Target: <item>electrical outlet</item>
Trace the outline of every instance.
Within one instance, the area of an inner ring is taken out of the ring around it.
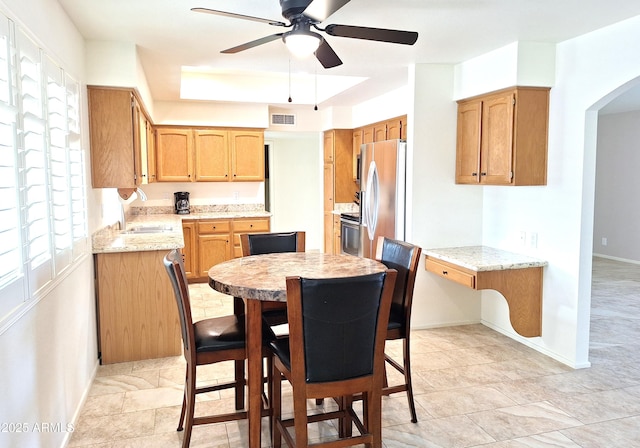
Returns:
[[[532,232],[531,231],[529,240],[531,249],[532,248],[537,248],[538,240],[538,236],[537,232]]]
[[[601,245],[603,246],[607,246],[608,240],[607,242],[607,237],[602,237],[601,241]]]
[[[233,194],[234,201],[237,202],[239,201],[239,193],[238,191],[234,191]]]
[[[171,199],[170,194],[169,192],[164,192],[163,195],[163,199],[168,200],[170,200]]]

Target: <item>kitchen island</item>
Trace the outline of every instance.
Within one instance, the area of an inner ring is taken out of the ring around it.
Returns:
[[[543,267],[547,265],[546,261],[519,254],[484,246],[466,246],[425,250],[425,269],[441,277],[475,290],[492,289],[501,293],[508,303],[510,321],[515,331],[525,337],[541,336]]]
[[[166,213],[135,214],[127,217],[125,230],[121,231],[118,223],[100,230],[92,236],[92,249],[94,254],[96,299],[98,319],[98,350],[102,363],[106,364],[179,355],[181,351],[181,330],[173,290],[163,264],[163,258],[171,250],[184,248],[187,244],[183,230],[183,224],[197,222],[229,222],[236,221],[243,223],[267,220],[267,231],[270,213],[258,210],[228,210],[224,209],[181,215]],[[227,233],[227,245],[231,245],[231,236]],[[233,253],[229,250],[229,259]]]

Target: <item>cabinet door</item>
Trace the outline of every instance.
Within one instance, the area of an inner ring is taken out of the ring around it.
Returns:
[[[480,159],[480,182],[495,185],[510,184],[512,177],[513,145],[513,126],[514,96],[512,92],[497,97],[493,97],[483,101],[482,110],[482,129]]]
[[[155,137],[155,133],[151,122],[147,118],[146,123],[147,148],[148,176],[148,182],[151,183],[156,182],[157,178],[156,171],[156,154]]]
[[[199,277],[204,278],[208,277],[208,270],[213,266],[227,260],[231,259],[231,251],[230,234],[215,234],[213,235],[199,235],[198,240],[198,248],[199,254],[198,258],[199,264]]]
[[[334,207],[334,164],[330,163],[325,163],[324,166],[324,206],[324,211],[332,212]]]
[[[406,123],[406,117],[400,117],[387,121],[387,139],[406,139],[406,133],[405,129]]]
[[[229,168],[228,131],[222,130],[194,130],[195,150],[195,181],[229,181]]]
[[[181,334],[178,313],[172,287],[163,265],[162,261],[167,251],[157,251],[127,252],[101,254],[96,255],[96,264],[100,349],[103,364],[173,356],[179,355],[181,351]]]
[[[97,188],[135,188],[136,184],[134,158],[133,116],[132,105],[133,96],[131,90],[112,89],[89,87],[88,92],[92,179],[92,187]]]
[[[198,247],[196,243],[196,222],[192,221],[183,221],[182,225],[183,229],[184,248],[182,249],[185,271],[188,279],[195,278],[197,277],[198,270],[197,263],[198,260],[197,255],[197,251]]]
[[[387,127],[386,123],[382,123],[380,124],[374,125],[373,132],[373,140],[374,142],[378,142],[387,140]]]
[[[363,133],[362,129],[357,129],[353,131],[352,142],[352,172],[353,170],[352,177],[355,182],[357,178],[357,171],[359,167],[358,164],[358,157],[360,154],[360,148],[362,143]]]
[[[324,134],[323,152],[324,154],[324,163],[334,163],[334,131],[325,131]]]
[[[373,143],[374,141],[374,128],[373,126],[370,126],[363,128],[363,132],[362,143]]]
[[[231,155],[231,181],[264,181],[264,133],[260,131],[229,131]]]
[[[333,229],[334,221],[334,215],[332,211],[324,211],[324,253],[329,254],[334,254],[334,233]]]
[[[456,163],[456,183],[463,184],[475,184],[479,182],[481,131],[482,109],[482,102],[480,101],[459,104],[458,108],[457,123],[457,140]]]
[[[334,245],[334,254],[340,254],[342,250],[341,237],[341,230],[340,215],[333,214],[333,223]]]
[[[192,181],[193,166],[193,135],[191,129],[173,128],[159,128],[157,132],[156,146],[157,180],[161,182],[188,182]]]

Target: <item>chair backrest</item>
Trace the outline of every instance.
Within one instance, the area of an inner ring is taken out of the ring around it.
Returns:
[[[385,272],[353,277],[322,279],[313,279],[294,277],[287,277],[287,303],[290,334],[290,339],[303,341],[304,353],[293,353],[294,345],[291,345],[291,363],[292,375],[304,373],[304,378],[307,383],[313,383],[344,380],[373,374],[376,359],[380,369],[383,364],[383,352],[392,293],[396,273],[393,269]]]
[[[183,256],[179,250],[174,249],[165,256],[163,261],[172,285],[177,304],[182,336],[185,358],[191,354],[191,349],[195,344],[195,340],[187,279],[183,263]]]
[[[296,232],[268,233],[240,234],[242,256],[258,255],[272,253],[295,252],[305,252],[305,232],[300,231]]]
[[[409,330],[412,302],[415,280],[421,252],[421,247],[402,241],[394,240],[382,236],[378,238],[376,250],[376,259],[384,264],[390,269],[394,269],[398,272],[395,285],[391,309],[392,319],[397,319],[407,331]]]

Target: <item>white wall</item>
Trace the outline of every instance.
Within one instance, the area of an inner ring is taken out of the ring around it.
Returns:
[[[603,256],[640,263],[640,209],[637,205],[637,199],[640,195],[640,177],[637,173],[640,169],[640,111],[604,115],[600,114],[598,120],[594,232],[593,247],[596,254]],[[606,238],[607,243],[603,244],[602,238]]]
[[[78,265],[55,285],[44,293],[34,305],[5,331],[0,336],[0,394],[2,401],[0,408],[0,423],[26,423],[28,432],[0,432],[0,447],[61,447],[70,436],[67,425],[73,423],[97,366],[97,351],[92,257],[88,254]],[[5,0],[0,8],[21,27],[35,33],[37,42],[77,80],[84,84],[84,41],[63,11],[58,2],[53,0]],[[86,127],[86,99],[83,98],[83,145],[88,148],[88,131]],[[99,209],[90,193],[88,215],[96,215],[95,210]],[[36,426],[45,423],[57,425],[54,431],[38,431]]]
[[[407,240],[425,249],[430,248],[472,245],[479,245],[482,241],[482,189],[471,186],[455,185],[456,104],[453,100],[454,86],[454,67],[447,65],[420,64],[410,68],[409,76],[410,96],[413,100],[408,112],[408,170],[407,177],[408,229]],[[480,322],[480,298],[477,292],[427,273],[424,268],[424,257],[422,257],[415,285],[412,318],[412,327],[419,328]]]
[[[288,134],[267,132],[264,139],[270,146],[270,158],[271,212],[271,229],[275,232],[300,230],[306,232],[306,251],[323,251],[323,192],[321,140],[321,133],[294,133]]]

